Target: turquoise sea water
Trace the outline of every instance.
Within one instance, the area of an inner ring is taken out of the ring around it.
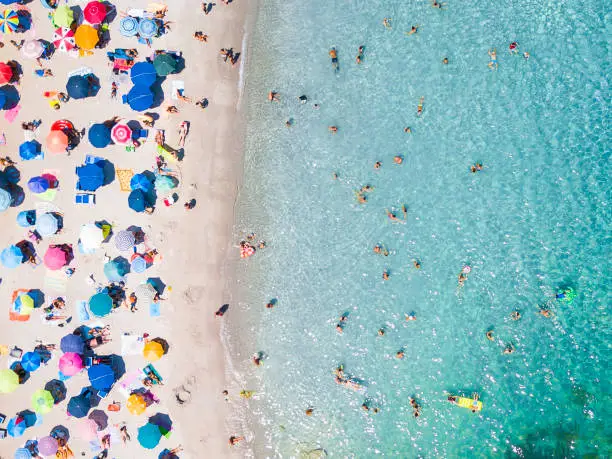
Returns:
[[[242,344],[236,365],[247,387],[259,392],[247,405],[255,433],[253,446],[256,457],[291,457],[321,447],[332,457],[607,457],[611,455],[609,350],[610,346],[610,244],[609,37],[611,13],[605,2],[572,0],[448,2],[447,10],[433,9],[427,1],[265,0],[259,14],[246,78],[249,121],[244,183],[238,208],[237,233],[256,232],[269,246],[238,265],[243,298],[235,331]],[[446,394],[479,394],[485,408],[477,415],[446,402]],[[344,363],[346,374],[362,380],[366,391],[358,393],[334,383],[333,369]],[[552,301],[558,287],[572,286],[578,294],[572,305]],[[403,203],[408,209],[406,222],[393,224],[386,218],[385,208],[401,211]],[[364,205],[357,203],[354,192],[366,184],[375,188]],[[489,48],[497,48],[499,68],[494,72],[487,67]],[[333,73],[327,51],[336,46],[341,71]],[[473,268],[463,288],[458,288],[457,276],[465,264]],[[249,358],[256,350],[266,353],[263,367],[255,368]],[[350,313],[342,336],[334,330],[339,316]],[[372,253],[374,244],[383,243],[391,253],[386,257]],[[415,420],[408,398],[415,397],[423,410]],[[354,63],[359,45],[366,46],[363,64]],[[381,409],[377,415],[360,409],[364,401]],[[507,45],[517,40],[522,54],[510,55]],[[539,304],[552,309],[552,319],[538,315]],[[279,91],[280,103],[267,102],[269,90]],[[418,98],[425,97],[423,116],[416,117]],[[468,166],[480,161],[485,169],[473,175]],[[511,342],[516,352],[507,356],[501,351]],[[409,37],[403,33],[418,23],[418,33]],[[274,309],[264,308],[271,297],[279,300]],[[484,337],[490,327],[495,331],[494,343]],[[521,321],[509,319],[513,310],[521,311]],[[417,321],[404,321],[405,313],[415,312]],[[405,157],[402,166],[392,163],[397,154]],[[392,18],[390,30],[381,25],[384,17]],[[296,98],[304,93],[310,100],[303,106]],[[330,125],[339,126],[336,136],[327,132]],[[406,353],[402,361],[394,357],[400,348]],[[413,259],[421,260],[421,270],[413,268]],[[314,407],[311,418],[303,411]]]

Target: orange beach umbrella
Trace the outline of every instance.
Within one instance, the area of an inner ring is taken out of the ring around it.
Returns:
[[[58,130],[54,130],[49,133],[46,139],[46,147],[49,152],[57,154],[61,153],[65,153],[68,146],[69,142],[68,136],[62,131]]]
[[[75,33],[75,42],[78,47],[85,50],[90,50],[94,48],[99,41],[98,31],[90,25],[84,24],[78,27]]]

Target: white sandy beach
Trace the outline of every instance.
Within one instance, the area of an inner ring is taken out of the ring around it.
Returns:
[[[157,248],[163,259],[144,273],[127,275],[127,293],[149,277],[160,277],[169,288],[163,297],[160,317],[150,317],[147,305],[140,305],[136,314],[122,308],[94,322],[111,325],[113,341],[96,350],[101,354],[120,354],[122,333],[164,338],[171,344],[168,354],[154,364],[164,379],[164,386],[153,390],[161,401],[139,416],[130,415],[125,408],[125,397],[114,389],[97,407],[103,409],[115,399],[124,405],[119,413],[109,413],[109,424],[127,423],[132,440],[125,446],[113,435],[109,458],[156,458],[162,449],[184,445],[181,458],[243,456],[246,445],[228,448],[228,436],[244,434],[228,423],[230,409],[220,392],[227,387],[224,352],[220,337],[220,321],[213,314],[226,300],[225,288],[231,259],[238,257],[232,239],[234,203],[242,173],[243,135],[239,74],[248,50],[241,49],[248,22],[254,20],[256,2],[234,0],[229,6],[219,1],[210,15],[204,16],[196,0],[172,0],[165,20],[171,21],[171,32],[154,40],[152,50],[118,34],[119,15],[110,26],[111,42],[90,57],[74,58],[60,52],[43,64],[54,72],[54,77],[40,78],[32,74],[37,62],[23,57],[8,41],[30,37],[51,40],[54,29],[39,1],[30,3],[34,26],[30,33],[0,37],[5,44],[0,61],[17,60],[24,70],[19,87],[21,112],[11,125],[0,115],[0,131],[6,135],[7,144],[0,147],[0,156],[9,156],[17,162],[26,196],[24,203],[1,214],[0,238],[3,248],[26,238],[27,229],[19,227],[14,219],[20,210],[51,209],[63,214],[65,229],[59,234],[42,240],[36,250],[41,258],[50,243],[72,243],[76,255],[70,266],[77,270],[65,283],[65,292],[52,290],[44,279],[51,273],[42,264],[34,268],[25,263],[13,270],[1,267],[0,293],[6,312],[0,315],[0,343],[31,351],[37,339],[59,345],[48,365],[32,373],[30,379],[11,394],[0,394],[0,412],[10,418],[17,412],[31,407],[30,396],[51,379],[57,378],[60,339],[81,324],[74,304],[96,293],[86,280],[91,273],[100,282],[106,282],[102,269],[106,252],[112,258],[120,255],[112,240],[90,256],[78,253],[77,244],[81,225],[103,219],[112,223],[115,232],[136,224],[144,228],[148,248]],[[43,146],[51,124],[58,119],[69,119],[79,130],[117,115],[133,121],[137,114],[121,103],[121,98],[132,86],[128,78],[120,85],[117,100],[110,99],[111,69],[105,51],[117,48],[138,48],[140,62],[155,49],[181,50],[187,66],[180,74],[170,75],[163,84],[165,98],[169,99],[172,80],[184,80],[186,96],[198,100],[206,96],[211,104],[204,110],[184,102],[175,102],[181,113],[167,116],[161,107],[151,110],[161,114],[155,128],[166,129],[167,144],[177,147],[178,125],[183,119],[192,122],[182,162],[170,165],[180,173],[179,202],[167,208],[159,198],[154,215],[138,214],[127,208],[127,193],[120,191],[118,180],[98,190],[96,206],[75,206],[75,167],[83,163],[86,154],[95,154],[111,161],[117,169],[150,170],[155,163],[155,144],[151,138],[133,153],[118,144],[95,150],[85,137],[71,155],[45,153],[44,160],[19,161],[19,145],[25,140],[20,122],[43,119],[35,137]],[[78,420],[66,415],[66,401],[88,383],[86,372],[67,380],[68,398],[43,417],[42,425],[27,429],[23,437],[0,440],[0,458],[9,458],[28,439],[45,436],[59,423],[71,430],[70,446],[76,456],[94,457],[87,443],[78,438]],[[35,310],[28,322],[10,322],[7,315],[12,292],[20,288],[42,289],[48,302],[57,296],[65,297],[72,322],[63,327],[43,323],[41,310]],[[68,72],[84,66],[91,68],[103,86],[97,97],[69,101],[58,111],[52,110],[41,94],[47,90],[64,90]],[[169,414],[174,423],[170,439],[163,438],[155,450],[144,450],[136,439],[138,429],[156,412]],[[41,201],[27,190],[27,180],[48,170],[58,174],[59,192],[51,203]],[[240,65],[233,67],[223,62],[218,49],[227,47],[242,52]],[[175,400],[174,391],[184,384],[191,392],[191,401],[181,406]],[[147,1],[112,0],[118,10],[146,7]],[[147,365],[142,356],[125,357],[127,372]],[[197,29],[209,35],[208,43],[201,43],[191,37]],[[182,204],[193,197],[198,201],[194,210],[186,211]],[[10,365],[6,357],[0,357],[0,368]]]

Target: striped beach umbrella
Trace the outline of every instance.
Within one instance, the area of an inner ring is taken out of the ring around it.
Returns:
[[[59,224],[57,216],[51,213],[44,213],[37,218],[36,225],[36,230],[41,236],[45,237],[53,235],[57,233],[59,229]]]
[[[111,138],[113,142],[120,144],[126,144],[131,140],[132,136],[132,132],[128,125],[123,122],[118,122],[120,123],[115,124],[111,130]]]
[[[146,18],[142,18],[139,23],[138,28],[138,32],[141,38],[146,39],[154,37],[158,31],[158,27],[156,22],[152,19]]]
[[[51,456],[55,455],[58,449],[58,441],[53,437],[49,435],[41,438],[38,441],[38,447],[39,453],[45,456]]]
[[[14,32],[17,28],[19,24],[19,18],[16,12],[9,9],[5,9],[0,16],[0,33],[9,33]]]
[[[74,32],[69,28],[64,27],[60,27],[55,30],[53,38],[53,43],[56,49],[64,52],[68,52],[72,50],[76,47],[74,36]]]
[[[19,448],[15,451],[14,455],[14,459],[31,459],[32,455],[30,451],[26,448]]]
[[[135,244],[135,238],[134,234],[130,231],[124,230],[120,230],[115,236],[115,244],[116,248],[120,251],[130,251]]]
[[[122,18],[119,25],[121,35],[128,37],[134,36],[138,34],[138,21],[135,17],[127,16]]]
[[[145,303],[149,303],[152,302],[157,292],[154,287],[150,284],[145,282],[139,285],[135,288],[135,293],[140,300]]]
[[[9,208],[10,206],[13,202],[13,198],[11,195],[11,193],[2,188],[0,188],[0,212],[2,212]]]

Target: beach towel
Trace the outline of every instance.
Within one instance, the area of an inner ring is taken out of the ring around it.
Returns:
[[[153,317],[158,317],[161,315],[160,308],[160,304],[158,303],[151,303],[149,308],[150,316]]]
[[[54,204],[46,202],[36,202],[35,207],[37,214],[50,213],[56,213],[63,214],[63,213],[59,207]]]
[[[48,201],[49,202],[54,200],[57,194],[58,190],[57,188],[52,189],[50,188],[45,191],[45,192],[37,194],[36,197],[44,201]]]
[[[172,83],[172,92],[171,92],[173,101],[174,100],[179,100],[178,94],[183,95],[185,94],[183,94],[185,87],[184,81],[180,80],[174,80]]]
[[[125,356],[130,355],[142,355],[144,347],[144,339],[140,336],[132,335],[128,335],[124,334],[121,338],[121,355]]]
[[[45,276],[44,281],[44,286],[46,290],[51,290],[62,293],[66,291],[67,287],[67,277],[63,271],[50,271],[48,270]]]
[[[77,301],[77,309],[80,323],[81,322],[86,322],[90,320],[90,317],[87,306],[87,302],[82,300],[78,300],[80,301]]]
[[[9,123],[13,123],[18,115],[22,106],[18,105],[13,108],[5,112],[5,118]]]
[[[83,67],[76,69],[68,73],[67,76],[69,78],[73,76],[86,76],[94,73],[93,69],[88,67]]]
[[[127,192],[131,192],[130,182],[135,172],[131,169],[116,169],[115,171],[116,177],[119,182],[121,191]]]
[[[117,384],[115,387],[117,388],[118,392],[122,394],[126,399],[131,395],[132,391],[141,387],[142,387],[142,380],[144,379],[144,375],[141,371],[137,370],[133,370],[133,371],[126,373]]]

